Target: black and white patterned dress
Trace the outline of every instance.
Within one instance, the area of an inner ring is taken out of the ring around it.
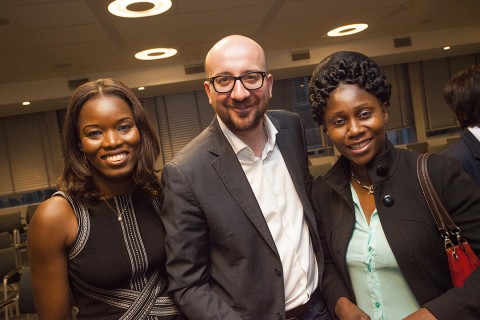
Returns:
[[[167,294],[167,281],[165,267],[164,228],[159,216],[160,208],[158,202],[142,192],[138,191],[131,194],[120,195],[108,200],[111,208],[103,201],[92,207],[88,208],[65,192],[57,192],[53,196],[61,196],[67,199],[74,209],[79,225],[76,240],[68,252],[69,276],[74,303],[79,309],[77,319],[174,319],[179,312],[172,300]],[[123,212],[121,221],[112,209]]]

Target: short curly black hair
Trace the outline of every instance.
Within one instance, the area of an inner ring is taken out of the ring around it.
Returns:
[[[341,83],[350,84],[356,84],[375,96],[382,104],[390,105],[391,85],[374,61],[361,53],[348,51],[340,51],[332,54],[321,61],[314,70],[310,81],[308,94],[313,118],[319,125],[324,124],[324,115],[330,93],[338,87]]]

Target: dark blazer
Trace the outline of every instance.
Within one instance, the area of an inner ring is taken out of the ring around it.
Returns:
[[[285,319],[285,301],[283,269],[275,244],[258,203],[235,153],[221,130],[216,117],[209,126],[170,161],[162,170],[163,192],[163,219],[166,230],[167,262],[166,266],[170,279],[170,289],[179,307],[189,319],[253,319]],[[311,177],[309,173],[303,124],[298,114],[285,111],[271,111],[266,114],[278,130],[277,142],[304,208],[304,215],[308,225],[319,268],[320,278],[323,272],[323,259],[314,214],[308,199],[306,185]]]
[[[384,232],[402,273],[410,286],[419,304],[426,307],[439,319],[480,319],[480,267],[466,281],[464,288],[452,288],[448,264],[444,249],[443,241],[438,232],[417,180],[416,165],[418,154],[412,151],[396,149],[388,142],[387,152],[380,155],[368,164],[368,170],[374,186],[375,203]],[[355,297],[350,282],[346,264],[346,255],[348,244],[354,228],[355,217],[350,186],[350,162],[342,156],[326,175],[316,179],[312,188],[312,201],[315,213],[318,219],[319,231],[325,255],[325,272],[322,287],[330,311],[333,312],[338,297],[346,296],[355,302]],[[448,156],[434,155],[428,159],[428,169],[433,183],[444,204],[454,220],[459,226],[476,253],[480,254],[480,189],[463,171],[456,160]],[[391,207],[385,199],[387,195],[393,196],[394,201]]]
[[[475,182],[480,186],[480,141],[466,128],[462,131],[460,140],[442,152],[442,153],[449,154],[453,156],[459,160],[464,169]]]

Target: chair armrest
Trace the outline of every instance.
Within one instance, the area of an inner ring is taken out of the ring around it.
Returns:
[[[19,282],[20,280],[21,275],[20,273],[21,267],[18,267],[11,271],[3,277],[3,299],[7,300],[8,296],[8,286],[12,283]]]
[[[3,277],[3,281],[5,285],[9,284],[13,282],[18,282],[20,279],[20,269],[21,271],[22,267],[17,267],[8,273]],[[14,278],[13,277],[17,275],[18,278]],[[13,279],[12,281],[12,277]]]
[[[1,310],[10,305],[11,304],[13,304],[16,300],[16,298],[11,298],[9,299],[0,301],[0,310]]]

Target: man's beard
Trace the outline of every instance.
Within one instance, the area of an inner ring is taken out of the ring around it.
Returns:
[[[233,118],[228,111],[229,109],[233,109],[235,106],[222,107],[218,114],[220,118],[231,132],[248,132],[252,130],[258,126],[262,121],[266,112],[268,104],[268,101],[258,101],[257,103],[258,107],[253,110],[251,114],[246,118]]]

